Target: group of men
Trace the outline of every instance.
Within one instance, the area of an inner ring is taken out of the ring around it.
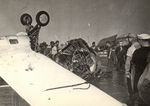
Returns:
[[[106,73],[111,72],[112,72],[112,70],[116,64],[116,69],[121,71],[125,70],[124,66],[125,64],[126,55],[126,51],[127,51],[125,46],[123,46],[123,42],[121,41],[120,40],[117,47],[112,47],[111,43],[109,42],[111,41],[107,41],[106,43],[107,49],[107,56],[108,60],[107,69]]]
[[[43,49],[43,54],[48,57],[54,60],[55,58],[56,53],[58,52],[60,48],[59,47],[59,41],[57,40],[56,42],[52,41],[51,41],[49,46],[48,44],[44,50]]]
[[[139,93],[138,84],[142,75],[144,71],[147,66],[148,62],[147,60],[150,60],[150,59],[147,58],[150,57],[150,35],[148,34],[138,34],[140,35],[131,36],[133,37],[129,38],[129,45],[127,46],[123,46],[122,41],[119,42],[119,46],[114,50],[115,54],[115,55],[111,53],[113,53],[113,49],[111,46],[109,41],[106,42],[106,44],[108,47],[108,57],[107,55],[108,61],[107,72],[112,72],[113,67],[112,65],[114,57],[117,57],[117,63],[116,68],[119,70],[125,70],[126,75],[127,79],[128,90],[130,99],[132,100],[132,103],[130,102],[132,105],[130,106],[149,106],[150,104],[147,99],[143,99],[145,96],[145,94],[143,98]],[[150,83],[150,80],[147,81]],[[149,70],[150,72],[150,69],[146,69]],[[142,90],[145,89],[144,87]],[[149,93],[150,93],[150,92],[146,91]],[[147,95],[146,97],[148,97]]]

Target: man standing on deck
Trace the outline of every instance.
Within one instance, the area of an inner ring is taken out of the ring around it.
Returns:
[[[112,47],[109,40],[108,42],[107,40],[106,44],[107,48],[107,57],[108,61],[107,65],[107,69],[106,73],[112,72],[113,66],[113,60],[112,51]]]
[[[123,42],[121,41],[120,40],[119,45],[116,49],[115,52],[116,57],[117,55],[117,70],[121,70],[120,71],[125,69],[124,66],[125,66],[126,52],[123,46]]]
[[[127,83],[129,95],[130,99],[132,97],[133,91],[131,84],[131,69],[132,65],[131,62],[133,55],[133,54],[135,50],[140,48],[140,45],[138,41],[137,43],[137,36],[134,37],[130,39],[132,39],[131,42],[132,43],[128,50],[127,51],[127,55],[126,53],[127,57],[126,58],[125,69],[127,81]]]

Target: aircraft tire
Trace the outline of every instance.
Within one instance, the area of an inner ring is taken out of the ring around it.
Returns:
[[[50,18],[49,14],[45,11],[39,11],[36,16],[36,20],[37,24],[41,26],[45,26],[49,23],[50,19]]]
[[[28,24],[30,24],[31,26],[32,20],[31,14],[30,16],[28,13],[25,13],[21,15],[23,16],[20,17],[20,20],[23,25],[27,25],[27,20],[29,20]]]

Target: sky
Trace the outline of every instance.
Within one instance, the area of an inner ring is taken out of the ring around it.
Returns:
[[[20,16],[25,13],[27,13],[31,15],[33,19],[33,25],[37,25],[35,20],[36,14],[40,11],[47,11],[50,16],[50,23],[46,26],[41,28],[40,32],[39,41],[41,42],[45,41],[49,44],[50,41],[54,41],[58,40],[62,43],[70,39],[82,38],[86,41],[91,45],[93,41],[97,43],[103,38],[112,36],[118,34],[119,36],[130,33],[140,34],[141,33],[150,33],[150,0],[0,0],[0,35],[11,35],[15,34],[19,32],[25,32],[25,27],[21,24],[20,20]]]

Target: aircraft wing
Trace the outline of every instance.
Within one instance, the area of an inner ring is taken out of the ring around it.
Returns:
[[[30,49],[29,40],[27,36],[16,35],[14,36],[4,36],[0,37],[0,74],[3,79],[23,98],[32,106],[122,106],[122,103],[121,103],[112,97],[102,91],[91,84],[87,82],[71,72],[67,70],[50,59],[43,55],[35,52]],[[15,42],[16,43],[11,43],[11,42]]]

